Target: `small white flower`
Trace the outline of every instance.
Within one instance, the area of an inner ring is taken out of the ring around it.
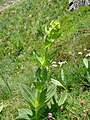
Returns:
[[[58,65],[59,63],[60,67],[64,64],[68,62],[64,61],[62,61],[61,63],[59,60]]]
[[[90,57],[90,53],[89,52],[86,56],[86,57]]]
[[[82,55],[83,53],[82,52],[78,52],[78,55]]]
[[[53,61],[52,64],[56,64],[56,61]]]
[[[52,64],[52,67],[57,67],[57,65],[56,64]]]
[[[84,50],[85,51],[87,51],[86,47]]]

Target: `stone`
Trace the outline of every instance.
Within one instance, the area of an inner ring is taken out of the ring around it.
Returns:
[[[90,4],[90,0],[69,0],[69,6],[70,4],[69,11],[74,10],[78,10],[80,8],[78,7],[85,6],[89,6]]]

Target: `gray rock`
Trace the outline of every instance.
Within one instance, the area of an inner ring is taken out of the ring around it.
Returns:
[[[70,11],[74,9],[77,10],[80,8],[78,7],[85,6],[89,6],[90,4],[90,0],[69,0],[69,6],[70,4],[69,11]]]

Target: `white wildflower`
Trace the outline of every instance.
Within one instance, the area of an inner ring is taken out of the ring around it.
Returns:
[[[86,57],[90,57],[90,53],[86,54],[85,58]]]
[[[68,62],[66,61],[64,61],[60,62],[59,60],[58,65],[59,63],[60,67],[64,64]]]
[[[86,47],[84,50],[85,51],[87,51]]]
[[[82,55],[83,53],[82,52],[78,52],[78,55]]]
[[[52,64],[52,67],[57,67],[57,64]]]
[[[56,61],[53,61],[52,64],[56,64]]]

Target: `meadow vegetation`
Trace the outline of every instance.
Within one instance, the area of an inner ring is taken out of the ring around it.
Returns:
[[[15,5],[0,13],[0,120],[12,120],[19,119],[24,120],[22,119],[31,120],[90,120],[90,6],[81,7],[78,11],[74,11],[68,12],[69,5],[68,4],[68,0],[32,0],[24,0],[19,3]],[[0,4],[4,4],[1,0]]]

